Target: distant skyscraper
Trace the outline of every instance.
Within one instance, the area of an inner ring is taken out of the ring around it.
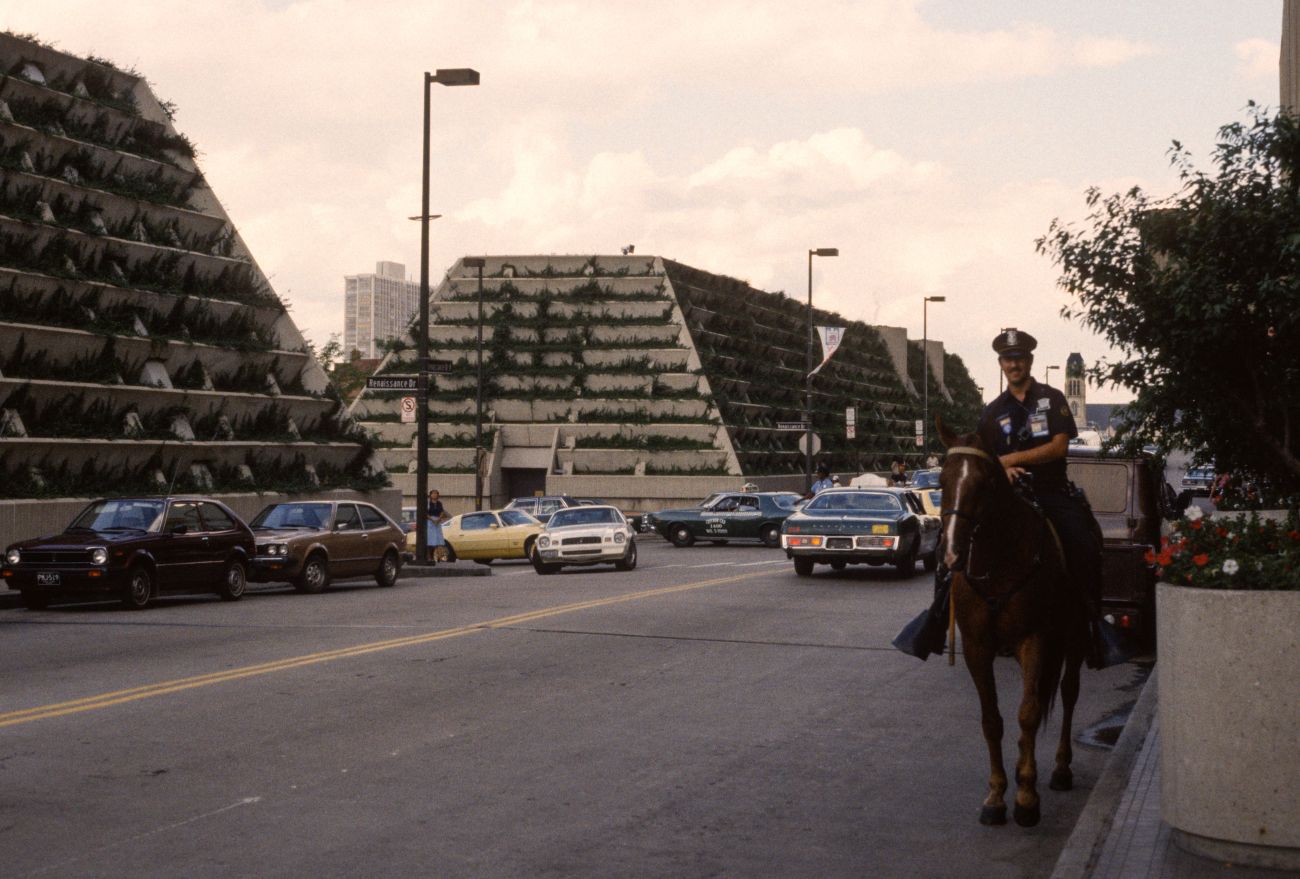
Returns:
[[[404,264],[382,261],[377,263],[375,273],[345,276],[345,305],[344,356],[350,356],[353,351],[359,351],[363,358],[382,357],[382,351],[375,341],[395,339],[404,336],[410,323],[418,309],[419,283],[406,280]]]

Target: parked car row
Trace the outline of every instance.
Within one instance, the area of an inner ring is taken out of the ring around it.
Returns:
[[[392,587],[397,581],[402,561],[403,532],[400,526],[372,504],[345,500],[283,502],[267,506],[248,524],[222,502],[204,497],[106,498],[89,503],[60,534],[18,542],[7,547],[0,574],[10,590],[20,591],[24,605],[37,610],[59,601],[116,596],[126,608],[143,609],[161,594],[212,591],[228,602],[242,598],[248,582],[290,582],[301,592],[321,592],[334,578],[372,576],[380,586]]]

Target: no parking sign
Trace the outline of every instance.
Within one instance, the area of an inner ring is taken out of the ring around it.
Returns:
[[[400,400],[400,423],[415,423],[416,419],[416,415],[417,397],[404,396]]]

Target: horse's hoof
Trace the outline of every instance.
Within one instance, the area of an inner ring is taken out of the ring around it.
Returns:
[[[979,820],[982,825],[991,826],[996,826],[1005,825],[1007,820],[1006,815],[1006,806],[1004,805],[984,805],[981,809]]]
[[[1068,791],[1073,789],[1073,779],[1071,770],[1067,769],[1057,769],[1052,772],[1049,784],[1050,789],[1056,791]]]
[[[1018,803],[1016,803],[1013,810],[1014,821],[1021,827],[1032,827],[1038,824],[1041,816],[1040,811],[1040,807],[1036,805],[1032,807],[1023,807]]]

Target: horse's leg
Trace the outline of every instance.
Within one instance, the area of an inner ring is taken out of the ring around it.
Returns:
[[[1080,688],[1080,670],[1083,660],[1082,651],[1071,646],[1066,655],[1064,672],[1060,686],[1060,690],[1063,712],[1061,732],[1055,759],[1055,766],[1049,784],[1051,790],[1062,791],[1071,790],[1073,785],[1072,768],[1072,724],[1073,714]]]
[[[994,648],[983,639],[972,639],[969,635],[969,626],[962,626],[963,654],[980,700],[982,729],[988,750],[990,765],[989,792],[982,806],[979,818],[980,823],[986,825],[1001,825],[1006,823],[1005,794],[1008,782],[1002,752],[1003,722],[998,706],[996,684],[993,672]]]
[[[1018,785],[1013,812],[1016,823],[1025,827],[1035,826],[1040,820],[1039,798],[1036,790],[1037,772],[1035,752],[1036,738],[1043,711],[1040,689],[1041,675],[1045,658],[1041,635],[1032,635],[1022,641],[1017,650],[1017,657],[1021,665],[1023,686],[1019,718],[1021,732],[1016,777]]]

